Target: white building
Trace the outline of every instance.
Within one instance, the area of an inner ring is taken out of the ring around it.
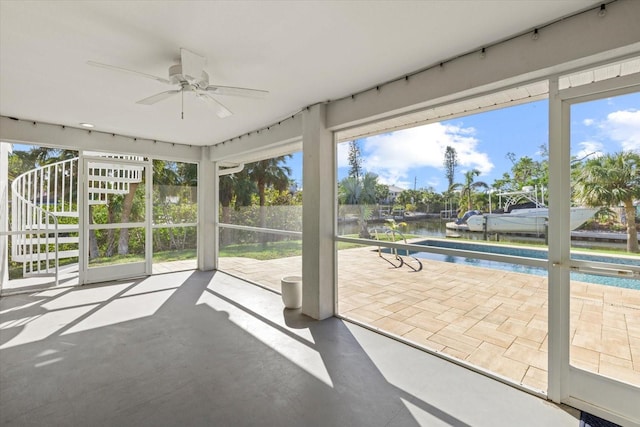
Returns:
[[[395,203],[395,201],[400,193],[402,193],[405,189],[392,185],[391,185],[387,188],[389,188],[389,192],[387,200],[388,203],[391,204]]]

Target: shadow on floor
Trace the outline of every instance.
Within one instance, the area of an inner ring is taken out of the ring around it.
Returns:
[[[462,420],[400,389],[388,382],[342,321],[334,318],[319,322],[289,312],[283,319],[279,296],[264,292],[256,298],[256,289],[224,275],[211,272],[183,272],[129,282],[64,290],[52,296],[42,293],[2,298],[0,302],[2,330],[0,376],[1,391],[0,424],[5,425],[142,425],[292,425],[318,426],[337,425],[419,425],[403,400],[427,412],[442,425],[468,426]],[[232,295],[244,294],[250,305],[245,305]]]

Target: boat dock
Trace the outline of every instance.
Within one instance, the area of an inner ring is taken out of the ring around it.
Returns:
[[[617,243],[623,243],[627,241],[627,234],[624,232],[611,232],[589,231],[572,231],[571,234],[572,240],[602,241],[614,242]]]
[[[571,241],[586,242],[590,241],[592,242],[611,243],[626,244],[627,238],[627,234],[624,232],[613,232],[591,231],[571,231]],[[545,237],[544,233],[539,234],[533,233],[499,233],[494,232],[488,233],[486,241],[488,239],[488,235],[495,235],[498,241],[502,235],[503,236],[525,237],[528,238],[543,238]],[[479,232],[471,232],[466,225],[458,225],[455,229],[451,228],[447,231],[452,231],[452,234],[447,234],[447,237],[460,237],[459,232],[470,233],[481,233]]]

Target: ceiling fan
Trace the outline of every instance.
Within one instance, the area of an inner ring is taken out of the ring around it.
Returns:
[[[209,75],[203,70],[207,59],[181,47],[181,54],[180,63],[170,66],[168,72],[168,79],[120,67],[87,60],[88,65],[105,68],[128,73],[152,79],[168,85],[178,85],[175,89],[168,90],[137,101],[137,104],[151,105],[178,94],[182,95],[184,101],[184,92],[194,93],[196,97],[207,103],[219,118],[230,117],[233,113],[219,101],[212,96],[215,95],[241,96],[245,97],[260,98],[267,96],[268,91],[255,89],[214,85],[209,85]],[[184,118],[184,111],[181,116]]]

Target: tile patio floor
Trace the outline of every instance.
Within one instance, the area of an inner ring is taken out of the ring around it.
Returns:
[[[357,248],[338,251],[338,310],[341,315],[370,325],[432,350],[438,351],[490,371],[533,389],[547,392],[547,277],[427,260],[423,260],[424,268],[419,272],[413,272],[407,268],[394,269],[369,248]],[[572,281],[571,298],[571,359],[573,365],[640,386],[640,291]],[[280,291],[280,277],[301,272],[301,256],[265,261],[243,258],[220,258],[220,270]]]

